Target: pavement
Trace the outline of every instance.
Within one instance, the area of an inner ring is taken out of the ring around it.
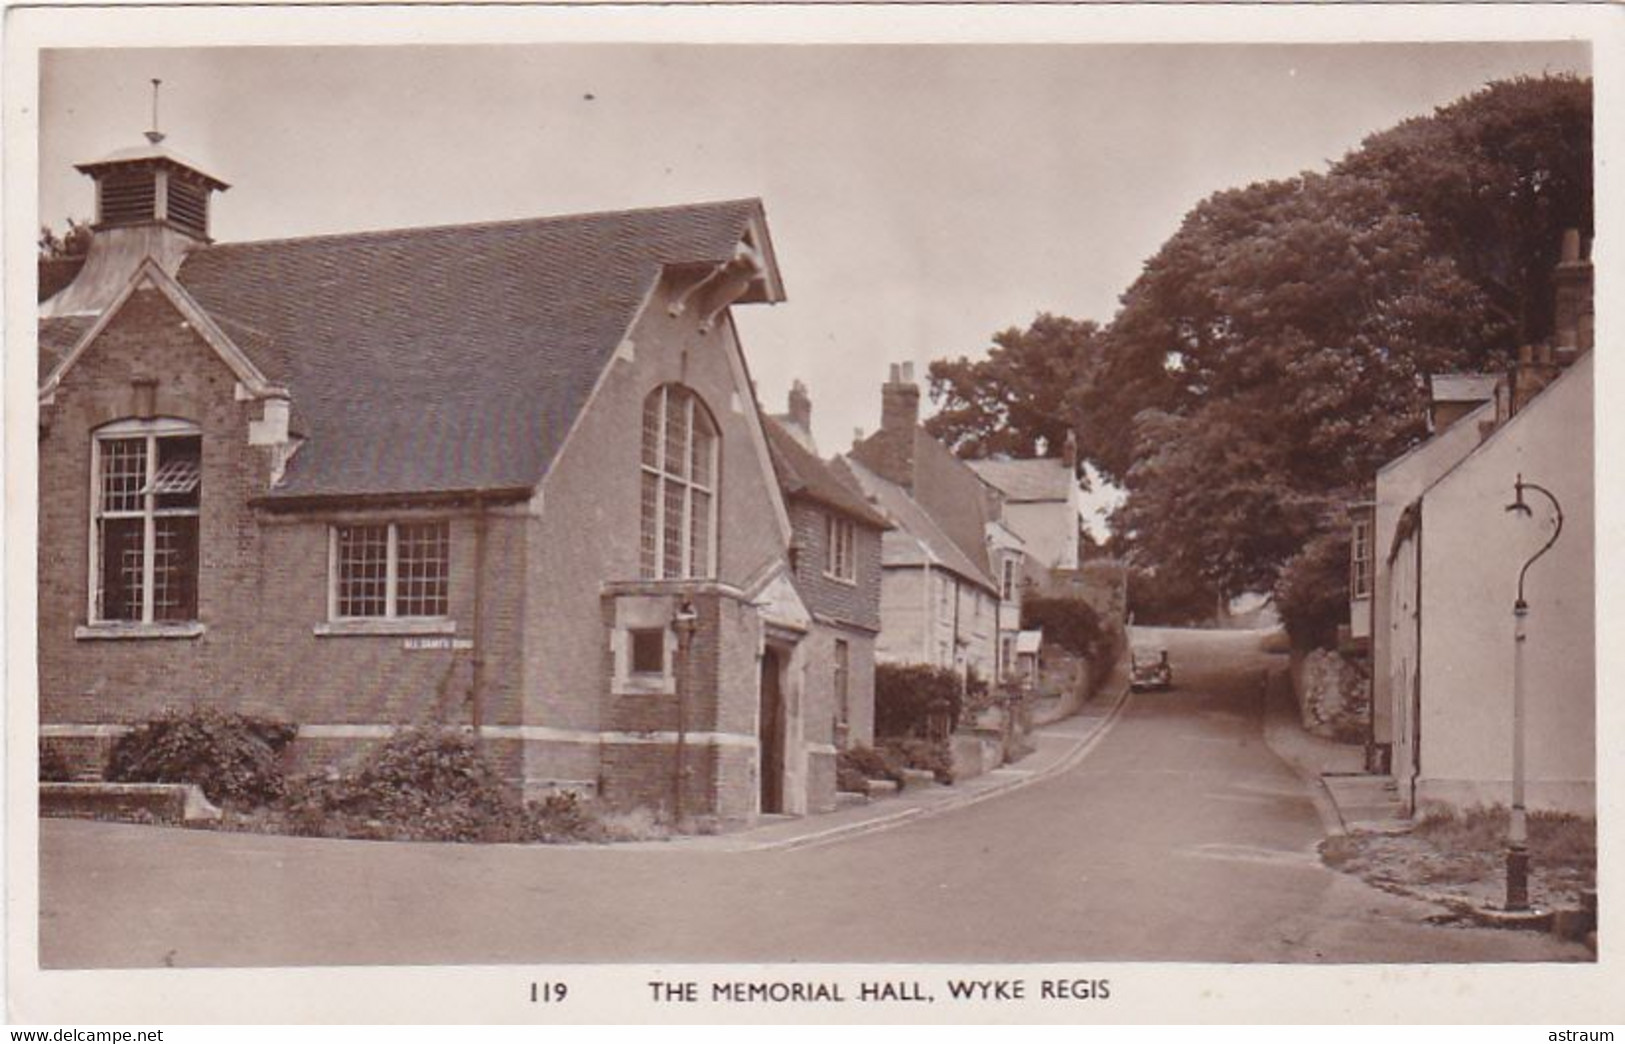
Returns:
[[[1399,797],[1391,776],[1365,772],[1363,747],[1355,744],[1340,743],[1310,734],[1302,726],[1291,687],[1286,655],[1268,655],[1260,671],[1260,698],[1263,702],[1265,740],[1272,750],[1307,782],[1328,834],[1338,834],[1356,830],[1372,832],[1402,832],[1410,829],[1411,821],[1403,817]]]
[[[1326,834],[1302,780],[1264,741],[1257,636],[1189,631],[1169,638],[1177,684],[1171,692],[1136,693],[1040,732],[1038,750],[1003,774],[807,820],[768,823],[746,834],[642,846],[463,845],[310,839],[67,820],[40,823],[39,957],[46,969],[592,963],[1064,963],[1098,961],[1415,963],[1592,961],[1590,950],[1548,935],[1429,923],[1435,906],[1380,891],[1323,865],[1316,849]]]
[[[1019,760],[973,778],[949,784],[910,785],[895,794],[821,814],[800,817],[774,816],[751,828],[719,835],[682,837],[668,841],[637,843],[637,847],[668,851],[685,850],[729,851],[788,850],[828,844],[956,810],[1037,782],[1074,765],[1085,756],[1123,706],[1129,690],[1126,661],[1118,663],[1096,694],[1073,715],[1033,729],[1028,738],[1034,749]]]

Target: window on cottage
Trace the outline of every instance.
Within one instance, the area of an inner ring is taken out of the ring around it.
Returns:
[[[94,441],[93,511],[95,528],[93,617],[98,622],[160,623],[196,621],[198,613],[199,531],[201,492],[201,438],[196,427],[180,420],[124,421],[99,431]]]
[[[1351,537],[1351,555],[1350,588],[1352,599],[1371,598],[1373,569],[1372,552],[1372,527],[1370,519],[1362,518],[1354,522]]]
[[[824,573],[828,576],[849,582],[855,580],[855,529],[853,521],[826,514],[826,552]]]
[[[379,618],[446,617],[449,612],[449,522],[440,521],[339,525],[332,528],[334,572],[334,615],[339,618]]]
[[[1015,597],[1016,585],[1016,561],[1014,557],[1008,556],[1002,560],[1001,597],[1002,601],[1013,601]]]
[[[714,575],[719,432],[706,407],[692,391],[680,385],[666,384],[652,392],[645,401],[642,430],[641,487],[641,541],[640,574],[644,579],[704,578]]]

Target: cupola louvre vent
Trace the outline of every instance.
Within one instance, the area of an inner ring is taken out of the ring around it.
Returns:
[[[169,179],[167,197],[167,219],[182,230],[199,238],[205,238],[207,233],[207,191],[202,187],[173,176]]]
[[[100,223],[104,226],[131,224],[152,220],[155,216],[156,190],[156,178],[154,172],[147,170],[127,173],[110,173],[101,179],[100,188],[101,206]]]

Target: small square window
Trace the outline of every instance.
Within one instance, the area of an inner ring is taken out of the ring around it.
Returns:
[[[665,631],[661,629],[634,629],[630,631],[631,673],[658,675],[665,674]]]

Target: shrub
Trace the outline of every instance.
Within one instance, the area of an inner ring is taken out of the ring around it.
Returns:
[[[1337,529],[1312,539],[1283,567],[1275,587],[1275,602],[1292,645],[1301,650],[1335,647],[1338,627],[1349,622],[1348,583],[1350,544],[1347,529]]]
[[[583,805],[578,795],[573,790],[549,794],[543,801],[527,803],[526,809],[528,821],[524,839],[551,842],[600,839],[604,826]]]
[[[297,734],[295,725],[239,714],[226,714],[212,708],[196,707],[185,710],[165,710],[158,718],[137,726],[114,742],[106,777],[112,781],[195,783],[212,802],[263,805],[280,798],[286,784],[278,756]]]
[[[960,717],[964,697],[962,683],[958,675],[950,669],[916,664],[879,664],[875,671],[875,728],[878,735],[890,737],[944,735]]]
[[[838,784],[843,772],[848,773],[847,778],[857,784],[850,789],[866,792],[868,779],[885,779],[901,782],[901,777],[897,766],[881,751],[870,747],[859,745],[840,752],[837,758],[837,772]]]
[[[954,780],[952,757],[947,740],[935,740],[910,738],[888,744],[885,750],[888,760],[898,763],[907,768],[932,772],[937,782],[950,785]]]
[[[41,741],[38,748],[39,756],[38,782],[69,782],[73,778],[70,766],[60,750]]]
[[[308,822],[333,813],[376,824],[389,836],[436,840],[503,840],[526,832],[522,821],[527,812],[505,791],[501,779],[480,752],[474,737],[455,728],[427,726],[404,729],[371,749],[354,772],[334,779],[306,777],[288,810],[298,819]],[[564,819],[563,809],[555,807],[551,819]]]
[[[1027,630],[1043,629],[1045,641],[1053,642],[1075,654],[1095,662],[1100,655],[1108,649],[1109,641],[1098,615],[1089,603],[1077,598],[1029,597],[1022,603],[1022,629]]]
[[[868,778],[865,774],[842,761],[838,761],[837,766],[836,784],[838,791],[853,793],[868,793]]]

